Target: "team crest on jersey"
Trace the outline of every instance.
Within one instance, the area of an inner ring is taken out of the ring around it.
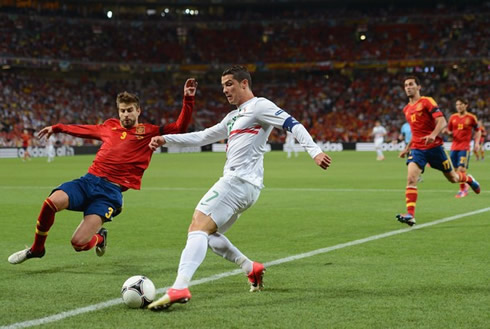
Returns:
[[[415,110],[417,111],[421,111],[423,108],[423,107],[422,103],[418,103]]]
[[[135,133],[140,135],[145,133],[145,126],[141,125],[139,126],[137,126],[135,132]]]

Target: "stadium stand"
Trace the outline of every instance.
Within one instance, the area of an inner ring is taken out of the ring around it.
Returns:
[[[0,91],[0,146],[17,146],[20,142],[20,132],[25,128],[33,130],[58,122],[95,124],[115,115],[113,102],[117,93],[126,90],[137,93],[142,101],[143,121],[157,123],[175,119],[180,107],[181,84],[188,75],[197,76],[200,83],[193,126],[197,129],[209,126],[230,110],[221,92],[219,77],[223,68],[232,63],[247,64],[254,73],[253,89],[256,95],[270,98],[304,123],[318,141],[343,142],[369,141],[373,122],[378,117],[387,129],[391,138],[396,139],[399,128],[404,121],[401,110],[407,102],[401,84],[404,75],[417,74],[423,82],[423,94],[433,96],[447,115],[454,111],[454,97],[459,96],[468,97],[472,111],[486,123],[490,122],[489,106],[490,60],[490,6],[484,2],[470,2],[464,5],[388,6],[372,6],[362,8],[316,3],[309,9],[292,0],[282,7],[258,6],[254,9],[235,10],[236,6],[208,6],[199,11],[199,15],[186,14],[183,6],[172,8],[164,15],[148,15],[142,11],[120,10],[112,20],[92,8],[83,7],[19,8],[0,4]],[[64,142],[74,145],[94,142],[68,138]],[[285,137],[275,132],[270,140],[280,142]]]

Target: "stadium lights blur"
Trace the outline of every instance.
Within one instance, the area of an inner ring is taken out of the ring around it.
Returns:
[[[366,40],[366,35],[364,34],[360,34],[359,39],[362,41]]]
[[[185,9],[184,13],[187,15],[192,15],[190,16],[198,15],[199,11],[197,10],[186,8],[188,9]]]
[[[156,10],[154,9],[147,9],[146,12],[148,16],[151,16],[156,14]]]
[[[110,10],[108,10],[106,14],[107,18],[111,19],[113,15],[113,12]]]

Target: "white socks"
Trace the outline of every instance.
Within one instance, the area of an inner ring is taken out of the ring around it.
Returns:
[[[212,251],[226,259],[240,266],[245,273],[247,274],[251,272],[253,268],[253,262],[248,259],[244,254],[229,241],[227,237],[219,233],[215,233],[208,236],[208,244]]]
[[[183,289],[188,287],[192,277],[205,258],[208,244],[208,233],[201,231],[194,231],[187,234],[188,236],[186,246],[182,252],[178,270],[178,274],[176,280],[171,288],[178,289]]]

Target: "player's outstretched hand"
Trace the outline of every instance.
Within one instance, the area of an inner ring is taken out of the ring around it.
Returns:
[[[184,95],[187,96],[195,96],[195,95],[197,88],[198,83],[197,82],[195,79],[196,78],[190,78],[186,80],[184,87]]]
[[[163,136],[155,136],[154,138],[153,136],[149,144],[150,150],[151,148],[153,152],[154,151],[159,147],[165,144],[166,141],[165,140]]]
[[[400,158],[405,158],[406,154],[410,153],[409,152],[409,149],[405,149],[401,151],[398,156]]]
[[[318,154],[314,159],[317,165],[321,167],[321,168],[325,170],[330,166],[331,162],[331,158],[326,154],[322,152],[323,153]]]
[[[435,141],[436,137],[432,135],[428,135],[423,137],[420,139],[425,140],[425,145],[427,145],[431,144]]]
[[[47,139],[53,134],[53,130],[51,125],[40,130],[38,134],[38,138],[42,138],[42,137],[46,136],[46,140]]]

